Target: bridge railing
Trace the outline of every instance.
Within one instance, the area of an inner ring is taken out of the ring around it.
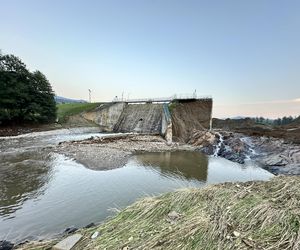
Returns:
[[[151,98],[147,98],[129,99],[125,99],[115,98],[114,97],[113,102],[120,102],[135,103],[154,102],[170,102],[174,100],[180,100],[199,99],[212,99],[212,96],[207,95],[203,96],[199,96],[195,94],[178,94],[180,95],[175,95],[168,97]]]

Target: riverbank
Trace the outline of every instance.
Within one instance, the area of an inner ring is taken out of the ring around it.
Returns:
[[[212,131],[195,131],[188,143],[192,145],[200,151],[206,154],[218,156],[242,164],[250,160],[256,162],[261,167],[276,175],[280,174],[287,175],[300,175],[300,145],[293,142],[287,139],[277,138],[265,136],[248,136],[244,134],[223,130],[214,130]]]
[[[5,126],[0,126],[0,136],[15,136],[35,132],[39,132],[52,130],[65,128],[88,127],[98,127],[96,124],[83,118],[81,114],[92,110],[101,105],[101,103],[69,103],[65,104],[57,104],[57,123],[43,124],[28,124]]]
[[[105,137],[93,137],[85,140],[66,142],[60,144],[55,151],[59,153],[62,153],[87,167],[94,170],[105,170],[123,167],[134,153],[147,152],[165,152],[182,150],[189,151],[195,151],[194,147],[189,145],[176,143],[167,143],[161,136],[155,135],[122,134],[116,134]]]
[[[34,125],[14,126],[4,126],[0,127],[0,137],[18,136],[18,135],[31,133],[34,132],[41,132],[46,131],[59,129],[63,128],[62,125],[58,124],[54,123],[56,124],[52,124]]]
[[[276,177],[266,182],[259,181],[242,183],[229,183],[213,185],[198,189],[185,189],[169,193],[156,197],[145,198],[135,203],[101,225],[87,229],[82,229],[77,232],[83,236],[73,249],[201,249],[256,249],[298,249],[300,242],[300,221],[299,217],[300,197],[300,177]],[[55,245],[60,239],[54,241],[40,242],[32,242],[16,248],[18,249],[48,249]],[[98,237],[91,239],[95,232],[99,233]]]
[[[300,175],[300,145],[283,139],[261,136],[249,136],[239,133],[221,130],[215,130],[213,131],[195,131],[187,143],[167,143],[161,136],[157,135],[125,134],[117,134],[106,137],[95,137],[84,140],[78,141],[65,142],[60,144],[55,151],[61,153],[94,170],[104,170],[116,168],[124,166],[132,154],[142,152],[163,152],[184,150],[193,151],[199,151],[208,155],[218,156],[240,164],[244,164],[250,160],[255,162],[261,167],[276,175],[280,174],[287,175]]]
[[[111,134],[99,133],[99,129],[89,128],[77,128],[27,134],[14,137],[1,138],[1,169],[0,188],[1,194],[0,217],[0,240],[7,240],[17,244],[28,239],[43,240],[62,234],[66,228],[73,227],[81,228],[92,222],[97,223],[104,221],[113,214],[109,209],[117,207],[124,208],[140,198],[151,194],[156,195],[184,187],[198,187],[211,183],[232,181],[267,180],[271,177],[267,172],[254,166],[245,167],[216,157],[209,157],[194,151],[194,147],[177,143],[168,143],[159,136],[149,136],[133,134]],[[81,157],[94,160],[97,165],[94,170],[108,170],[106,171],[90,171],[92,167],[77,163],[62,154],[63,148],[67,152],[74,147],[76,155],[81,152]],[[122,161],[115,161],[120,150],[130,153],[130,158],[126,165],[117,169],[109,170],[123,165]],[[108,166],[109,161],[114,162],[115,166]],[[84,148],[79,153],[78,148]]]

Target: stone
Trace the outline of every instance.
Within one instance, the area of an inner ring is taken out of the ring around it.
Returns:
[[[169,219],[175,221],[173,220],[178,220],[180,218],[180,214],[174,211],[173,211],[169,213],[168,216]]]
[[[68,250],[72,249],[75,245],[82,237],[82,235],[80,234],[75,234],[70,236],[69,236],[58,243],[51,249],[56,250]]]
[[[70,234],[75,232],[79,229],[75,227],[69,227],[71,228],[67,228],[64,232],[65,233]]]
[[[99,236],[99,232],[97,231],[93,233],[91,237],[91,239],[94,239],[98,237]]]
[[[280,156],[281,155],[271,155],[267,157],[266,157],[262,160],[263,164],[269,166],[284,166],[288,164],[288,161]]]
[[[91,223],[87,225],[83,228],[90,228],[96,226],[94,223]]]
[[[0,241],[0,250],[9,250],[13,249],[14,245],[13,243],[9,242],[10,241],[2,240],[4,241]]]
[[[236,231],[234,231],[233,234],[233,236],[238,237],[240,236],[240,233]]]

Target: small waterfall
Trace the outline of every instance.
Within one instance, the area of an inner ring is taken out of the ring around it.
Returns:
[[[248,146],[248,154],[246,155],[246,159],[244,160],[251,160],[252,157],[256,155],[257,155],[257,154],[254,148],[254,145],[250,137],[242,137],[241,140],[243,142]]]
[[[215,133],[219,135],[219,142],[216,147],[215,151],[213,155],[215,157],[217,157],[221,148],[222,144],[223,144],[224,140],[223,136],[218,132]]]

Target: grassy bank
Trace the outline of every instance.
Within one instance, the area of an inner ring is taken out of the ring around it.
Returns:
[[[66,121],[70,116],[78,114],[85,111],[89,111],[92,110],[101,104],[102,103],[69,103],[67,104],[58,104],[57,107],[57,113],[58,121],[61,123],[66,122]]]
[[[113,218],[96,228],[86,229],[80,231],[83,235],[82,240],[76,245],[75,249],[209,249],[299,249],[300,239],[300,177],[276,177],[267,182],[229,183],[209,186],[202,189],[187,189],[169,193],[158,197],[142,199],[119,213]],[[52,246],[55,242],[49,243],[40,243],[40,248],[36,244],[33,248],[28,246],[24,249],[44,249]],[[100,236],[92,240],[91,235],[96,231],[100,231]]]

